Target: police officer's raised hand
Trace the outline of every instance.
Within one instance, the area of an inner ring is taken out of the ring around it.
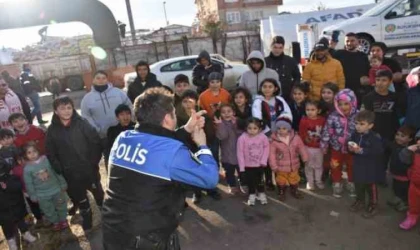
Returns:
[[[202,111],[197,112],[194,110],[193,109],[190,118],[184,128],[187,132],[191,134],[194,130],[196,127],[201,128],[203,128],[205,123],[205,120],[203,116],[204,115],[207,113],[205,110],[200,110]]]
[[[192,133],[192,137],[193,141],[198,145],[196,146],[205,146],[206,144],[206,136],[204,130],[201,128],[196,127],[193,131]]]

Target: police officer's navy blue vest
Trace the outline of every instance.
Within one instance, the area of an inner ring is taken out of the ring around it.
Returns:
[[[130,130],[121,133],[117,138],[111,150],[110,157],[110,163],[114,165],[147,175],[170,181],[171,179],[169,170],[170,162],[183,144],[179,141],[170,138],[142,133],[134,130]]]

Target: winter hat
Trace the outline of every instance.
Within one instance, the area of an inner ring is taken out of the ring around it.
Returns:
[[[175,85],[180,82],[184,82],[189,84],[190,83],[189,80],[188,76],[187,76],[183,74],[178,74],[177,76],[176,74],[174,81]]]
[[[209,74],[208,80],[209,82],[213,80],[215,80],[222,81],[223,77],[223,75],[221,73],[217,72],[213,72]]]
[[[287,116],[281,116],[276,120],[275,125],[275,131],[279,130],[281,128],[286,128],[287,130],[291,130],[292,128],[292,123],[291,119]]]

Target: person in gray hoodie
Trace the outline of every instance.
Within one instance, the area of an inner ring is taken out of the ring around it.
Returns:
[[[262,81],[269,78],[274,79],[281,84],[279,81],[279,76],[275,70],[267,68],[263,54],[259,51],[252,51],[249,55],[247,59],[247,63],[250,69],[242,74],[239,85],[241,87],[247,88],[250,92],[254,98],[257,94],[260,87]]]
[[[81,104],[81,114],[98,132],[103,144],[103,148],[107,148],[107,132],[109,127],[117,125],[118,121],[115,115],[115,110],[120,104],[124,104],[128,106],[132,109],[132,104],[126,93],[119,89],[114,87],[111,83],[108,82],[107,73],[103,71],[97,71],[94,76],[92,90],[83,97]],[[105,149],[104,154],[106,164],[108,158],[109,152]]]

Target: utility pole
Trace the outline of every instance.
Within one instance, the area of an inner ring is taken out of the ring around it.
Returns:
[[[169,22],[167,17],[166,8],[166,1],[164,1],[163,4],[164,11],[166,23],[167,26],[169,26]]]
[[[130,28],[133,44],[134,45],[135,45],[136,35],[135,27],[132,13],[130,0],[125,0],[127,9],[128,16],[129,20]]]

